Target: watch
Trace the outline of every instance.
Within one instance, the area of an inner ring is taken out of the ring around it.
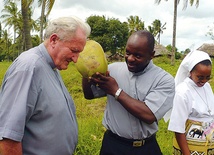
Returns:
[[[122,89],[120,88],[116,91],[115,96],[116,101],[117,100],[119,96],[122,91]]]

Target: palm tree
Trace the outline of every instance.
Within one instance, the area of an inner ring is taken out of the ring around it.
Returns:
[[[195,1],[195,6],[198,7],[199,5],[199,0],[189,0],[190,5],[192,6],[194,3]],[[185,10],[187,8],[188,4],[188,0],[184,0],[183,6],[183,10]],[[155,0],[155,3],[159,4],[161,1],[162,0]],[[179,4],[180,0],[177,0],[177,4]],[[169,0],[164,0],[167,1]]]
[[[199,5],[199,0],[189,0],[190,5],[192,6],[194,3],[195,2],[196,9]],[[185,10],[186,9],[188,4],[188,0],[186,0],[184,1],[183,10]]]
[[[34,31],[39,32],[40,30],[40,25],[39,27],[40,23],[39,19],[35,20],[34,21],[31,17],[33,16],[33,9],[31,6],[28,11],[29,17],[29,22],[30,28],[32,32]]]
[[[2,33],[2,42],[3,40],[2,44],[4,44],[4,48],[3,48],[5,53],[4,53],[8,61],[10,60],[10,53],[9,48],[11,44],[10,34],[9,34],[7,30],[3,30]]]
[[[21,42],[22,43],[18,45],[20,46],[19,50],[22,51],[26,50],[26,45],[24,29],[24,24],[22,16],[21,11],[19,11],[17,6],[16,3],[12,2],[10,2],[6,5],[5,5],[3,10],[2,11],[4,14],[0,17],[3,18],[3,22],[5,23],[5,26],[9,26],[8,28],[12,27],[13,25],[14,31],[14,45],[16,42],[16,34],[18,34],[18,38],[22,40]],[[29,27],[30,31],[33,30],[39,31],[38,25],[37,25],[35,21],[31,18],[33,14],[32,7],[30,7],[29,6],[28,11]],[[30,35],[30,40],[32,40],[31,37]],[[15,44],[14,47],[15,48]],[[15,49],[13,50],[15,51]],[[19,52],[18,53],[19,55]]]
[[[164,32],[162,31],[166,29],[165,25],[167,24],[165,23],[162,25],[161,21],[157,19],[154,21],[153,20],[152,26],[153,24],[154,32],[153,33],[155,37],[157,36],[158,43],[160,44],[160,35]]]
[[[23,22],[23,33],[24,31],[23,35],[24,33],[25,46],[24,50],[26,50],[32,48],[32,42],[31,37],[30,20],[28,12],[30,11],[28,11],[30,7],[33,2],[33,0],[21,0],[21,10]]]
[[[0,21],[0,40],[2,36],[2,25]]]
[[[40,44],[43,40],[43,30],[46,26],[45,23],[47,23],[47,17],[50,13],[54,4],[55,0],[38,0],[39,7],[40,6],[42,6],[40,20]],[[46,15],[45,12],[46,8],[47,10]]]
[[[171,65],[174,65],[175,63],[175,52],[176,46],[175,48],[176,44],[176,32],[177,16],[177,7],[180,1],[181,0],[174,0],[174,6],[173,21],[173,33],[172,48],[171,63]],[[194,3],[194,1],[197,8],[199,5],[199,0],[189,0],[190,5],[192,6]],[[183,10],[185,10],[186,9],[188,4],[188,0],[186,0],[184,1]],[[159,4],[162,1],[160,0],[155,0],[155,3]],[[169,0],[164,0],[167,1]]]
[[[7,28],[11,28],[13,25],[13,35],[14,33],[13,38],[14,36],[13,40],[13,44],[15,44],[16,40],[16,35],[18,27],[19,20],[18,17],[19,12],[16,3],[12,2],[10,2],[6,5],[5,5],[3,10],[1,11],[6,14],[2,14],[0,18],[3,18],[3,23],[5,23],[5,26],[10,26]],[[15,52],[15,48],[13,48],[13,52]],[[15,47],[14,45],[13,47]]]
[[[25,44],[26,45],[24,50],[26,50],[32,47],[31,35],[30,31],[31,32],[29,20],[30,20],[29,17],[28,12],[29,8],[33,2],[33,0],[15,0],[17,1],[21,1],[21,11],[23,23],[24,40]],[[5,5],[11,1],[12,0],[4,0],[5,4]]]
[[[6,14],[2,14],[0,18],[3,18],[3,21],[1,22],[5,23],[5,26],[9,26],[10,29],[13,25],[14,41],[15,44],[16,35],[18,20],[19,20],[18,17],[18,8],[16,4],[17,3],[11,2],[9,2],[9,4],[4,6],[4,9],[1,11]]]
[[[206,32],[206,36],[209,36],[213,41],[214,39],[214,32],[213,31],[214,27],[212,26],[208,26],[209,29],[207,33]]]
[[[127,18],[128,22],[129,34],[130,35],[134,32],[138,30],[140,30],[144,29],[144,22],[142,22],[140,18],[137,16],[129,16],[131,17]]]
[[[147,30],[155,36],[154,33],[154,27],[149,25],[147,28]]]

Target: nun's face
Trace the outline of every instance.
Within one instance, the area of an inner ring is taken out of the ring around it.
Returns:
[[[205,83],[211,79],[211,74],[212,66],[210,65],[206,66],[208,65],[200,64],[201,63],[197,64],[194,68],[190,73],[190,78],[195,82],[198,87],[202,87]]]

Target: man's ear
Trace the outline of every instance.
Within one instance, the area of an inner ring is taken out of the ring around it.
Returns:
[[[49,39],[49,40],[51,44],[56,44],[56,43],[59,39],[58,35],[55,33],[51,35]]]
[[[155,51],[154,50],[151,54],[151,59],[153,59],[155,55]]]

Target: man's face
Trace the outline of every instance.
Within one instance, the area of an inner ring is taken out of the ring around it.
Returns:
[[[86,43],[86,37],[84,34],[78,33],[77,33],[76,37],[71,38],[69,41],[59,40],[61,39],[57,40],[57,41],[54,47],[53,55],[52,57],[57,69],[62,70],[63,70],[67,69],[70,62],[72,61],[75,63],[76,63],[80,52],[83,51],[84,47]]]
[[[141,38],[135,35],[136,36],[131,36],[128,40],[126,47],[125,60],[127,64],[128,69],[130,72],[134,72],[136,73],[144,70],[145,68],[153,57],[154,53],[149,50],[147,43],[147,39],[145,38]]]

